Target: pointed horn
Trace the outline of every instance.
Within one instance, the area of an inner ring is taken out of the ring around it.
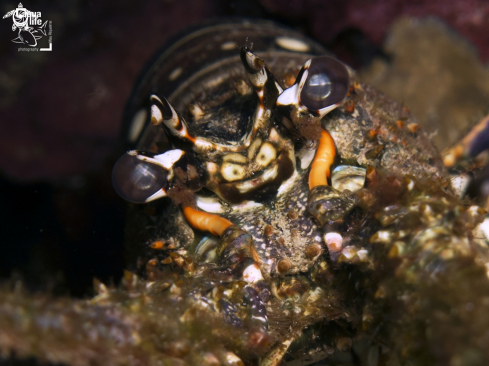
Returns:
[[[155,95],[151,95],[150,99],[152,104],[151,109],[151,123],[154,125],[162,125],[174,136],[187,141],[194,143],[196,139],[188,132],[188,127],[185,121],[175,110],[165,98],[160,98]]]
[[[271,108],[279,94],[283,91],[282,87],[276,82],[274,76],[265,64],[263,60],[257,56],[246,47],[242,47],[240,54],[241,59],[250,81],[254,87],[262,104],[266,101],[270,104],[263,107]]]
[[[178,138],[180,141],[192,144],[194,150],[201,152],[212,150],[228,150],[228,147],[214,143],[204,138],[199,137],[195,137],[190,133],[186,122],[175,110],[165,98],[160,99],[157,95],[151,95],[150,99],[152,103],[151,110],[151,123],[154,125],[162,125],[170,135],[169,138],[172,136]]]

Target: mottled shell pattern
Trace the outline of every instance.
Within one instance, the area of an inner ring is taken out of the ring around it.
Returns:
[[[293,85],[303,64],[312,57],[328,54],[323,48],[299,34],[267,22],[259,26],[244,22],[230,29],[225,23],[203,28],[165,49],[152,64],[134,91],[126,109],[124,134],[129,147],[158,154],[170,149],[170,145],[161,127],[150,124],[150,95],[164,95],[174,110],[178,111],[187,123],[190,133],[217,144],[230,146],[229,152],[223,155],[213,150],[200,149],[201,158],[206,166],[206,189],[196,192],[196,204],[199,209],[225,217],[252,235],[255,249],[262,263],[261,270],[265,277],[307,272],[325,248],[324,234],[313,217],[305,211],[309,195],[308,180],[309,168],[315,153],[315,144],[292,134],[280,122],[287,124],[287,119],[274,116],[260,116],[260,103],[240,60],[239,46],[249,45],[255,55],[265,60],[281,90]],[[362,108],[362,103],[350,106],[365,93],[357,81],[352,83],[350,96],[344,105],[323,118],[321,125],[329,131],[335,142],[339,157],[331,178],[332,186],[340,191],[347,190],[354,192],[363,187],[365,180],[365,169],[369,165],[406,171],[399,164],[397,140],[418,138],[404,130],[378,131],[381,123],[374,117],[376,110]],[[171,202],[164,202],[159,225],[138,235],[136,240],[138,248],[145,239],[149,244],[155,241],[171,242],[183,255],[195,253],[200,257],[214,257],[206,252],[216,248],[216,239],[192,229]],[[253,180],[254,170],[278,168],[283,176],[265,190],[249,189],[230,184],[235,181],[245,181],[242,185],[260,185],[257,179]],[[436,152],[433,148],[429,154],[423,154],[421,164],[414,165],[406,161],[415,176],[428,171],[437,172],[429,160],[435,160]],[[253,139],[246,150],[239,149],[239,141],[250,137],[249,124],[255,121]],[[392,110],[395,119],[407,119],[406,113],[401,110]],[[177,146],[183,149],[192,148],[177,140]],[[219,176],[225,177],[228,182],[220,183]],[[412,151],[413,156],[421,157],[418,151]],[[274,113],[273,108],[267,108],[266,113]],[[260,123],[270,124],[260,130]],[[423,145],[430,146],[427,140]],[[345,128],[349,133],[343,134]]]
[[[156,55],[140,78],[126,107],[122,134],[129,152],[113,175],[116,187],[123,197],[131,195],[132,184],[124,194],[126,177],[130,176],[142,187],[150,187],[150,194],[135,195],[131,201],[146,204],[130,206],[126,231],[127,253],[134,270],[153,281],[163,272],[180,271],[197,284],[189,294],[222,314],[232,326],[259,329],[256,333],[245,331],[254,353],[262,354],[275,344],[263,364],[277,364],[302,329],[323,319],[342,318],[359,325],[357,312],[363,300],[351,303],[347,300],[358,290],[358,299],[364,299],[366,292],[360,291],[370,277],[351,277],[350,264],[366,272],[374,270],[377,259],[385,255],[384,250],[370,243],[389,243],[396,238],[414,238],[409,225],[418,225],[421,203],[432,200],[431,196],[417,193],[417,183],[429,180],[439,182],[442,195],[451,195],[440,156],[406,109],[356,79],[354,72],[333,58],[319,45],[295,32],[272,23],[243,21],[207,25],[171,42]],[[373,325],[369,304],[364,307],[364,330]],[[398,202],[409,197],[415,202],[407,209]],[[342,95],[332,103],[324,103],[328,95]],[[296,329],[288,338],[284,335],[287,329]],[[335,85],[342,85],[343,91],[336,90]],[[383,282],[380,274],[374,283]],[[338,294],[338,288],[350,288]]]

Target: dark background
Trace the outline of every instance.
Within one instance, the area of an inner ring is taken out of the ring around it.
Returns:
[[[481,61],[485,63],[489,60],[489,4],[482,0],[409,0],[308,0],[304,1],[258,0],[247,1],[201,0],[135,1],[29,0],[22,3],[28,10],[41,12],[43,21],[51,19],[53,26],[53,52],[17,52],[18,45],[11,42],[16,36],[9,18],[0,21],[0,281],[22,278],[30,289],[79,296],[89,295],[94,276],[106,283],[117,282],[124,268],[123,239],[125,204],[113,191],[110,179],[112,165],[121,153],[118,136],[124,106],[136,78],[148,58],[171,36],[187,27],[212,18],[238,16],[270,19],[300,30],[328,47],[346,62],[357,68],[367,67],[374,57],[385,57],[380,49],[392,22],[404,15],[422,18],[432,16],[441,19],[465,37],[476,47]],[[0,5],[1,16],[18,6],[18,1],[2,1]]]

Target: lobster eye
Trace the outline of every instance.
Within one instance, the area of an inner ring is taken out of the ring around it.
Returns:
[[[125,200],[135,203],[143,203],[160,190],[164,191],[168,184],[168,171],[161,166],[147,160],[146,161],[144,156],[138,157],[135,152],[130,152],[123,155],[116,163],[112,172],[112,179],[113,185],[118,194]]]
[[[348,69],[339,61],[330,57],[325,56],[312,59],[308,69],[307,78],[301,91],[300,98],[303,105],[311,111],[319,111],[339,103],[345,98],[348,91],[350,83]]]
[[[307,80],[304,86],[304,92],[307,97],[308,98],[318,102],[322,100],[327,98],[330,94],[332,90],[331,80],[326,73],[320,73],[311,76]]]

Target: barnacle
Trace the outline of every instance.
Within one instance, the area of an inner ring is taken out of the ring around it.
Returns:
[[[329,56],[313,42],[271,23],[240,23],[208,25],[165,49],[141,78],[126,109],[125,137],[131,149],[114,168],[115,187],[125,199],[145,205],[131,205],[126,238],[133,263],[120,289],[109,289],[97,282],[98,296],[88,301],[38,298],[19,292],[2,292],[0,319],[0,348],[5,356],[12,350],[19,356],[34,356],[50,362],[75,365],[102,364],[274,365],[298,359],[307,364],[328,357],[333,365],[341,351],[344,364],[488,364],[489,284],[486,267],[488,251],[474,240],[474,230],[485,215],[480,208],[461,203],[452,191],[440,156],[422,130],[408,128],[417,122],[396,103],[355,79],[354,72]],[[255,45],[242,47],[239,55],[235,45],[244,43],[247,36]]]

